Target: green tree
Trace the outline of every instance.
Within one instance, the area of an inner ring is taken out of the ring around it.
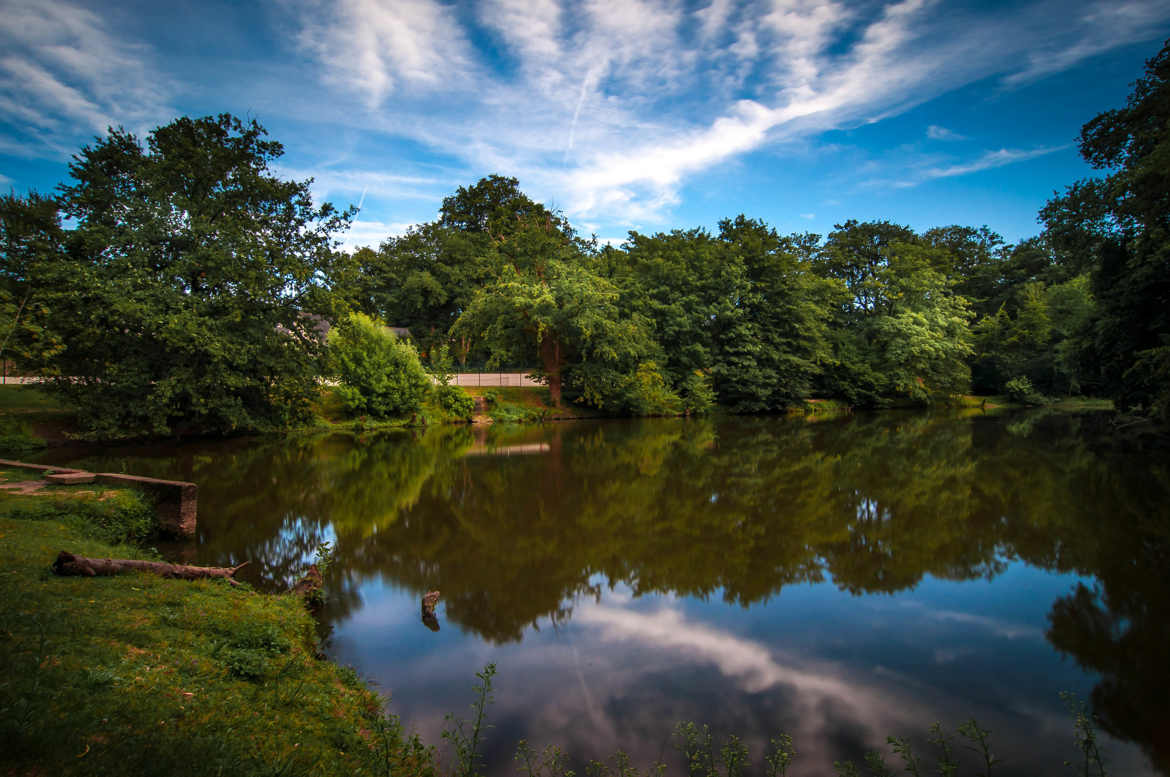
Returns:
[[[566,378],[574,394],[597,407],[609,409],[625,387],[625,380],[654,348],[644,322],[639,316],[619,316],[617,287],[588,268],[578,246],[545,221],[538,220],[518,229],[499,245],[499,276],[475,295],[456,323],[451,333],[483,343],[495,364],[537,354],[554,403],[560,403]]]
[[[363,248],[354,254],[360,273],[359,290],[355,304],[358,309],[396,325],[409,327],[414,338],[425,352],[432,352],[448,341],[450,329],[477,290],[492,279],[495,267],[492,241],[484,235],[470,234],[437,221],[412,227],[405,235],[388,239],[375,251]],[[465,340],[456,344],[456,356],[465,364],[470,354],[470,341]]]
[[[1041,213],[1049,240],[1072,264],[1092,268],[1092,289],[1099,311],[1090,345],[1104,389],[1123,408],[1142,408],[1170,422],[1170,39],[1146,65],[1145,74],[1135,84],[1125,107],[1101,113],[1082,127],[1079,141],[1081,154],[1095,169],[1113,171],[1102,178],[1080,181],[1049,202]]]
[[[954,284],[954,292],[967,298],[978,315],[997,310],[1002,301],[999,297],[1006,255],[1011,248],[1004,245],[1003,237],[984,226],[979,229],[957,225],[929,229],[921,237],[930,246],[940,249],[939,256],[942,260],[935,268]]]
[[[341,381],[336,390],[350,414],[384,418],[409,414],[419,410],[431,386],[430,380],[412,344],[398,339],[385,324],[360,313],[353,313],[330,331],[328,339],[331,369]]]
[[[925,402],[967,389],[970,377],[967,361],[971,354],[968,300],[953,292],[954,281],[947,278],[946,271],[955,261],[946,248],[920,238],[909,228],[885,222],[861,223],[849,220],[830,234],[816,261],[820,274],[841,280],[846,289],[836,312],[833,359],[826,372],[823,390],[862,404],[872,404],[897,395]]]
[[[52,278],[58,270],[65,235],[54,199],[31,193],[25,198],[11,194],[0,196],[0,318],[0,360],[7,361],[14,358],[17,363],[44,365],[63,348],[63,343],[53,330],[43,290],[53,283]]]
[[[764,223],[741,216],[722,221],[717,237],[703,230],[675,231],[648,236],[632,232],[623,251],[602,252],[604,270],[622,289],[622,307],[628,316],[639,312],[649,318],[664,355],[663,371],[686,398],[704,394],[704,377],[709,376],[719,402],[741,413],[778,410],[808,395],[828,350],[827,316],[839,285],[814,275],[807,253],[808,236],[782,237]]]
[[[98,437],[180,434],[186,431],[222,433],[283,425],[308,413],[309,402],[316,395],[322,345],[315,316],[332,314],[335,298],[328,284],[335,257],[333,235],[345,227],[353,213],[313,205],[308,182],[285,181],[272,174],[269,164],[283,153],[260,125],[224,114],[217,117],[181,118],[148,134],[145,148],[133,134],[118,128],[81,150],[70,166],[72,182],[61,187],[61,211],[77,225],[68,235],[57,283],[42,290],[56,330],[68,347],[52,361],[61,376],[52,388],[79,409],[82,425]]]
[[[783,238],[764,223],[741,216],[720,222],[719,240],[726,246],[728,258],[740,273],[734,299],[728,300],[729,316],[715,321],[715,341],[719,357],[712,370],[720,401],[741,412],[755,412],[781,409],[810,395],[815,377],[819,375],[822,363],[830,358],[827,330],[830,307],[839,290],[838,285],[813,274],[811,261],[802,260],[793,240]]]

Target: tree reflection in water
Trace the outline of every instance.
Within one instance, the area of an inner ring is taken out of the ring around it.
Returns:
[[[579,597],[603,598],[605,584],[628,586],[635,596],[656,593],[722,599],[746,607],[778,595],[786,585],[827,581],[854,595],[901,592],[927,577],[956,581],[995,578],[1011,560],[1096,579],[1095,588],[1081,586],[1052,604],[1048,640],[1102,678],[1092,695],[1093,708],[1111,734],[1140,743],[1157,767],[1170,775],[1170,671],[1165,649],[1170,642],[1170,478],[1164,458],[1125,451],[1110,433],[1108,415],[1031,414],[1008,419],[886,412],[815,424],[776,418],[645,421],[489,428],[448,427],[354,439],[339,436],[151,451],[132,450],[82,464],[197,481],[201,485],[199,562],[223,564],[252,560],[255,585],[279,590],[294,580],[321,540],[335,542],[325,623],[340,622],[360,607],[363,582],[381,577],[415,594],[441,589],[447,621],[494,643],[519,642],[528,627],[567,622]]]

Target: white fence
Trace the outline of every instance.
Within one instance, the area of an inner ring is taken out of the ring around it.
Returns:
[[[530,387],[545,385],[529,374],[523,373],[491,372],[475,373],[456,373],[451,381],[453,385],[468,387]]]

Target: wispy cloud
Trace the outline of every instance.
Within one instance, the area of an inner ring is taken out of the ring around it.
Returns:
[[[339,237],[342,246],[345,250],[352,251],[362,247],[376,248],[390,238],[404,235],[415,224],[404,222],[388,222],[358,219],[351,223],[349,230]]]
[[[1070,29],[1062,30],[1057,28],[1050,44],[1039,46],[1028,54],[1026,67],[1005,77],[1003,83],[1010,87],[1020,86],[1068,69],[1091,57],[1124,45],[1164,35],[1170,27],[1167,22],[1170,11],[1170,0],[1103,0],[1093,4],[1086,12],[1073,16]]]
[[[850,128],[891,116],[966,84],[996,76],[1015,87],[1070,67],[1100,52],[1162,34],[1170,17],[1170,0],[1075,0],[1079,11],[1058,13],[1064,0],[1026,0],[991,14],[934,0],[704,0],[483,0],[465,4],[436,0],[270,0],[291,26],[288,45],[252,87],[240,86],[229,109],[239,112],[261,105],[266,123],[295,120],[407,145],[457,175],[415,176],[396,165],[403,155],[375,142],[376,153],[340,164],[300,153],[296,177],[315,177],[317,195],[358,200],[367,191],[367,208],[389,200],[437,201],[454,186],[492,171],[517,176],[531,195],[558,203],[572,219],[604,223],[606,232],[666,222],[692,178],[764,149],[782,149],[832,129]],[[80,127],[89,135],[113,123],[144,130],[175,115],[168,107],[179,87],[159,74],[160,52],[130,39],[109,16],[79,5],[87,0],[0,0],[0,126],[9,127],[4,141],[26,155],[62,156],[76,150]],[[990,169],[1050,151],[1002,149],[970,162],[926,167],[901,182],[908,185]],[[930,140],[960,140],[958,131],[936,124],[926,130]]]
[[[324,199],[332,199],[336,197],[351,197],[355,205],[363,194],[385,199],[414,199],[438,202],[455,186],[463,182],[455,177],[444,177],[385,173],[357,168],[335,169],[307,169],[281,165],[275,171],[284,178],[296,180],[314,179],[312,186],[315,196]]]
[[[388,2],[377,0],[308,0],[297,7],[304,20],[299,41],[326,66],[326,78],[330,84],[362,94],[370,108],[377,108],[394,91],[405,87],[432,91],[455,91],[472,73],[471,52],[452,6],[432,0],[395,0]]]
[[[1023,149],[1003,148],[985,152],[966,161],[954,162],[954,156],[936,153],[914,153],[908,156],[900,156],[892,160],[872,160],[867,169],[871,176],[854,185],[862,189],[885,188],[909,189],[930,181],[953,178],[995,169],[1041,157],[1071,148],[1069,143],[1057,146]]]
[[[0,45],[6,53],[0,61],[0,107],[5,113],[11,134],[20,138],[23,156],[56,155],[72,148],[78,126],[99,134],[112,125],[121,125],[138,132],[171,114],[166,104],[169,84],[152,67],[152,52],[148,47],[121,39],[109,29],[104,17],[78,5],[60,0],[0,0]]]
[[[966,175],[1000,167],[1036,158],[1067,149],[1071,146],[1065,145],[1027,150],[1009,149],[1002,149],[987,152],[972,162],[944,167],[936,167],[925,170],[921,177],[925,180],[929,180]]]
[[[950,141],[966,140],[966,136],[963,135],[941,126],[931,124],[927,129],[927,137],[932,140]]]

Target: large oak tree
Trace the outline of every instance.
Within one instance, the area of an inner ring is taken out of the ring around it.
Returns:
[[[286,424],[304,415],[315,392],[321,346],[318,317],[332,312],[333,296],[328,286],[336,248],[332,236],[347,225],[352,213],[313,204],[308,182],[283,181],[269,167],[283,152],[259,124],[224,116],[178,119],[149,133],[145,146],[132,134],[119,128],[81,149],[70,166],[71,182],[60,187],[61,213],[73,221],[52,287],[41,290],[55,329],[66,347],[52,362],[58,373],[52,388],[79,409],[81,423],[91,434],[102,437],[252,430]]]

